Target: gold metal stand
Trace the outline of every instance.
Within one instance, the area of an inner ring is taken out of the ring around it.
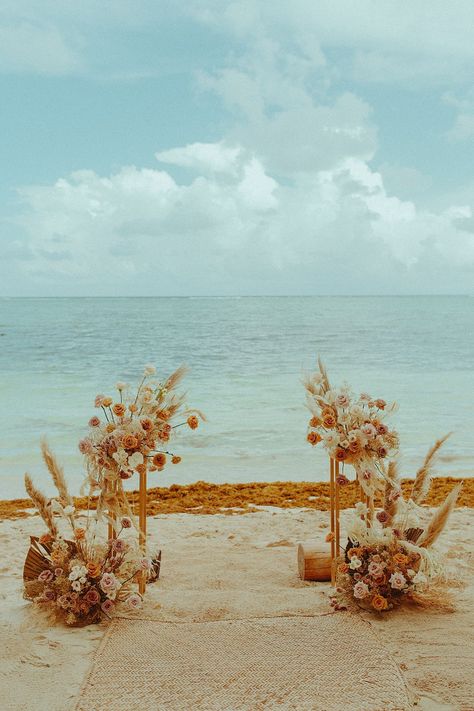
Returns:
[[[145,558],[146,555],[146,549],[147,533],[146,529],[147,525],[147,470],[146,469],[140,473],[139,494],[139,542],[142,553]],[[147,570],[145,570],[140,573],[139,582],[139,593],[143,595],[146,589],[147,575]]]
[[[339,461],[330,458],[330,516],[331,538],[331,583],[335,586],[337,561],[340,554],[340,512],[339,489],[339,485],[337,481],[340,472],[339,467]]]

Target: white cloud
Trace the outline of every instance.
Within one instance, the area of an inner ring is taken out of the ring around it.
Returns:
[[[462,223],[473,215],[468,205],[438,213],[417,210],[413,203],[386,195],[382,178],[358,158],[347,159],[331,169],[298,176],[288,185],[275,180],[256,156],[240,159],[245,150],[234,147],[234,171],[197,176],[190,184],[180,185],[165,171],[128,167],[105,179],[90,171],[79,172],[50,186],[32,187],[21,191],[26,208],[22,224],[27,236],[23,251],[16,251],[5,264],[5,274],[15,268],[18,281],[35,285],[41,291],[46,281],[55,283],[59,293],[140,293],[148,294],[217,293],[311,293],[330,292],[357,293],[453,290],[466,289],[474,274],[474,236]],[[212,167],[220,150],[227,161],[230,147],[217,143],[207,154]],[[451,282],[432,284],[436,271],[451,277]],[[194,154],[189,146],[174,155]],[[461,267],[464,277],[452,273]]]
[[[156,153],[156,158],[162,163],[193,169],[199,172],[209,173],[224,173],[235,174],[237,160],[242,150],[238,147],[227,147],[222,143],[201,143],[197,142],[183,147],[163,151]]]

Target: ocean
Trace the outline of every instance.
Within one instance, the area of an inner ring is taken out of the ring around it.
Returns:
[[[0,298],[0,462],[1,498],[23,497],[23,472],[29,471],[38,485],[51,492],[46,471],[40,457],[39,440],[44,435],[63,463],[73,493],[78,493],[83,479],[83,461],[76,444],[86,431],[96,393],[112,393],[115,381],[137,382],[146,363],[154,363],[164,376],[184,362],[191,368],[184,384],[189,405],[203,410],[208,420],[195,432],[181,430],[172,448],[184,458],[181,464],[150,475],[150,486],[198,481],[229,482],[292,480],[318,481],[328,479],[328,462],[322,449],[312,448],[305,441],[308,416],[301,376],[313,368],[319,353],[327,366],[333,385],[348,381],[357,390],[400,403],[393,421],[401,436],[402,475],[413,476],[429,445],[438,437],[453,431],[437,467],[437,475],[470,477],[474,474],[474,299],[468,297],[345,297],[111,298]]]

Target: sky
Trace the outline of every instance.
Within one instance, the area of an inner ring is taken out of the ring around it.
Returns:
[[[94,296],[275,294],[474,294],[474,4],[469,0],[356,0],[187,0],[183,3],[163,0],[81,0],[0,0],[0,296]]]

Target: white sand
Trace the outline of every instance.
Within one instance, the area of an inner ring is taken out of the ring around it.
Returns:
[[[144,612],[160,619],[185,621],[309,614],[328,610],[328,599],[331,589],[328,584],[301,582],[297,575],[295,543],[318,536],[322,541],[327,530],[328,514],[314,511],[268,509],[244,516],[162,515],[149,520],[151,547],[160,546],[164,552],[160,583],[149,587]],[[72,629],[48,626],[33,613],[31,604],[21,599],[22,567],[30,534],[42,533],[40,518],[0,522],[1,561],[0,566],[1,687],[0,706],[2,710],[66,711],[72,708],[93,653],[105,629],[101,626]],[[399,665],[412,693],[416,709],[424,711],[474,710],[474,603],[472,573],[474,566],[471,530],[474,514],[473,509],[460,509],[453,514],[450,527],[440,541],[441,548],[449,554],[452,563],[459,559],[459,569],[469,582],[468,587],[456,593],[458,611],[445,615],[424,612],[400,611],[382,616],[363,614],[371,621]]]

